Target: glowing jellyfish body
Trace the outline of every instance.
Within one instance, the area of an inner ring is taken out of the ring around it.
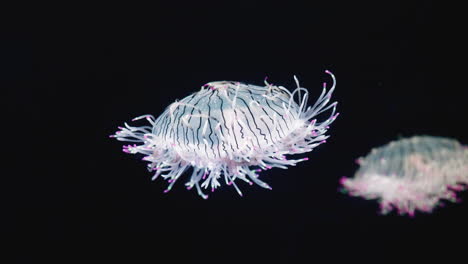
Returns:
[[[468,149],[455,140],[446,138],[429,136],[417,136],[391,142],[384,146],[374,149],[365,158],[360,158],[356,161],[361,166],[352,179],[342,178],[341,183],[344,188],[351,196],[359,196],[369,199],[379,199],[381,212],[385,214],[395,208],[401,214],[414,215],[415,210],[430,212],[438,205],[440,200],[444,199],[454,202],[458,201],[456,192],[464,189],[468,183]]]
[[[237,178],[250,184],[255,183],[262,187],[271,189],[269,185],[260,180],[257,172],[275,167],[286,169],[288,167],[308,158],[287,160],[286,155],[310,152],[329,137],[325,134],[339,113],[335,114],[336,102],[328,105],[337,80],[330,72],[326,71],[333,78],[333,85],[328,91],[325,83],[322,93],[313,106],[307,106],[308,90],[300,87],[296,78],[297,88],[292,92],[281,86],[275,86],[265,82],[265,87],[228,81],[212,82],[203,85],[200,91],[173,103],[156,119],[150,115],[143,115],[132,120],[146,119],[151,126],[134,127],[127,124],[111,136],[121,141],[133,142],[137,144],[124,146],[124,152],[145,155],[143,160],[149,162],[148,169],[155,172],[153,180],[160,176],[168,181],[169,185],[165,192],[169,191],[186,170],[193,168],[192,173],[185,185],[190,189],[195,186],[199,195],[206,199],[207,195],[201,190],[209,188],[213,191],[220,186],[223,181],[228,185],[232,185],[241,196],[242,194],[236,183]],[[330,117],[320,122],[312,118],[332,108]]]

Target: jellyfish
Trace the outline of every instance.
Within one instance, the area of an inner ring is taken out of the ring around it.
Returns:
[[[292,92],[284,87],[271,84],[264,78],[265,87],[231,81],[220,81],[210,82],[202,86],[200,90],[178,101],[172,102],[157,119],[148,114],[136,117],[132,121],[146,120],[150,124],[141,126],[131,126],[127,124],[109,137],[130,143],[122,147],[125,153],[143,155],[143,160],[148,162],[147,168],[150,172],[154,172],[153,181],[160,176],[168,182],[167,192],[171,190],[177,180],[188,170],[193,170],[184,185],[190,190],[194,187],[202,198],[208,198],[205,189],[215,190],[223,183],[232,186],[241,197],[242,193],[237,183],[241,180],[251,185],[256,184],[267,189],[272,188],[259,178],[259,172],[273,168],[285,169],[309,158],[288,158],[289,155],[306,153],[326,142],[329,126],[337,117],[336,108],[337,102],[329,103],[336,84],[335,76],[331,72],[325,71],[331,76],[333,83],[329,89],[324,82],[322,93],[313,105],[308,105],[308,90],[300,86],[298,79],[294,76],[297,87]]]
[[[457,141],[449,138],[430,136],[416,136],[391,142],[381,147],[375,148],[365,157],[359,158],[355,161],[361,165],[353,178],[341,178],[342,191],[352,196],[360,196],[367,199],[378,199],[380,206],[380,213],[386,214],[394,209],[401,215],[407,214],[412,217],[418,211],[429,213],[439,205],[443,205],[443,201],[461,202],[456,193],[467,188],[468,180],[468,148]]]

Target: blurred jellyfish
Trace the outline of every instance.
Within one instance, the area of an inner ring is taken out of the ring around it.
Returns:
[[[226,185],[232,185],[240,196],[242,193],[236,183],[241,180],[249,184],[256,184],[264,188],[271,189],[268,184],[259,179],[258,172],[276,167],[285,169],[308,158],[288,159],[287,155],[311,152],[317,146],[326,142],[329,126],[339,114],[335,112],[336,102],[329,104],[335,85],[335,77],[331,72],[326,71],[332,78],[333,84],[329,90],[324,82],[322,93],[313,105],[308,105],[308,91],[300,86],[295,76],[297,88],[292,92],[281,86],[272,85],[265,80],[265,87],[229,81],[210,82],[202,86],[199,91],[169,105],[158,118],[148,115],[139,116],[133,120],[147,119],[149,126],[124,126],[112,136],[118,140],[136,143],[123,146],[123,152],[134,154],[144,154],[143,160],[149,162],[148,170],[154,172],[153,180],[160,176],[170,183],[165,192],[169,191],[184,172],[193,167],[192,173],[185,185],[189,189],[195,187],[200,197],[209,198],[202,189],[216,190],[224,180]],[[325,112],[331,112],[319,122],[316,117]]]
[[[410,138],[404,138],[374,149],[365,157],[356,160],[360,167],[353,178],[342,178],[340,182],[345,192],[352,196],[359,196],[369,199],[378,199],[380,203],[380,210],[383,215],[394,209],[401,215],[406,214],[413,216],[416,210],[430,212],[440,203],[441,198],[454,202],[460,202],[455,193],[465,189],[468,183],[468,148],[453,139],[430,136],[415,136]]]

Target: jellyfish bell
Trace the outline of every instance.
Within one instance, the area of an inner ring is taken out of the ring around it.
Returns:
[[[307,159],[287,159],[286,155],[306,153],[323,143],[329,136],[325,134],[338,115],[335,111],[337,102],[329,103],[336,84],[335,76],[331,72],[325,71],[331,76],[333,83],[329,90],[325,83],[321,95],[312,106],[307,105],[308,91],[300,86],[295,76],[297,88],[292,92],[281,86],[272,85],[265,80],[265,87],[231,81],[220,81],[210,82],[202,86],[199,91],[169,105],[158,118],[148,115],[139,116],[132,121],[146,119],[150,124],[145,126],[131,126],[127,124],[110,137],[133,144],[124,146],[125,153],[145,155],[143,160],[149,162],[148,169],[154,173],[153,180],[160,176],[170,182],[165,192],[170,190],[178,179],[188,170],[192,168],[192,173],[185,185],[190,189],[195,187],[199,195],[204,198],[208,197],[202,189],[216,190],[222,182],[235,188],[240,196],[242,193],[236,183],[241,180],[250,184],[254,183],[264,188],[271,189],[268,184],[259,179],[258,172],[276,167],[285,169]],[[316,120],[317,116],[327,111],[331,114],[322,121]]]

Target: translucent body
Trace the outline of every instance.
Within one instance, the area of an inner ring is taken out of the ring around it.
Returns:
[[[328,125],[334,121],[338,114],[335,114],[336,103],[328,104],[335,85],[335,77],[327,71],[333,77],[333,87],[327,92],[325,83],[321,95],[313,106],[307,106],[308,93],[306,89],[300,87],[296,78],[297,88],[292,93],[282,86],[275,86],[265,82],[265,87],[227,81],[213,82],[203,85],[200,91],[173,103],[156,119],[149,114],[135,118],[134,121],[145,118],[151,126],[134,127],[126,124],[112,136],[121,141],[135,142],[139,144],[124,146],[124,151],[133,154],[139,153],[145,155],[143,159],[149,162],[148,169],[155,172],[154,180],[160,175],[170,183],[166,191],[170,190],[174,184],[187,169],[193,168],[192,174],[186,184],[188,190],[195,186],[199,195],[208,198],[202,189],[211,188],[212,192],[224,181],[228,185],[232,185],[241,196],[242,194],[235,182],[238,178],[250,184],[255,183],[270,190],[269,185],[259,179],[257,172],[275,167],[286,168],[308,158],[288,160],[285,155],[305,153],[325,142]],[[314,117],[330,109],[332,110],[330,116],[322,122],[317,122]]]
[[[468,183],[468,149],[455,140],[445,138],[429,136],[416,136],[391,142],[384,146],[373,149],[366,157],[356,160],[360,166],[353,179],[342,178],[341,183],[345,190],[349,191],[350,195],[363,197],[369,199],[379,199],[382,213],[386,213],[396,208],[400,214],[408,214],[413,217],[415,210],[431,212],[441,199],[457,202],[456,192],[464,189]]]

